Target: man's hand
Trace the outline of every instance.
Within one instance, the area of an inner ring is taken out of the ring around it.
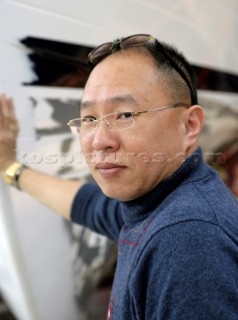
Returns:
[[[29,168],[27,168],[22,171],[18,180],[18,184],[21,191],[25,192],[35,199],[58,213],[66,219],[70,219],[71,208],[73,200],[78,190],[85,182],[81,181],[66,180],[36,171]],[[16,161],[16,145],[19,129],[18,123],[15,114],[13,100],[0,93],[0,176],[5,177],[5,172],[7,168]]]
[[[18,122],[15,115],[14,105],[12,99],[7,97],[3,94],[0,94],[0,173],[2,176],[4,172],[16,159],[16,144],[19,128]]]

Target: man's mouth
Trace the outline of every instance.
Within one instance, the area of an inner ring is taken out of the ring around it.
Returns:
[[[95,169],[103,176],[105,177],[109,177],[118,176],[122,171],[126,169],[126,166],[119,165],[116,163],[109,163],[101,162],[103,163],[98,163],[95,165]]]

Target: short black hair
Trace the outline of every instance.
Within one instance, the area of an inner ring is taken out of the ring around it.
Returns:
[[[195,74],[190,64],[182,52],[179,52],[177,48],[167,43],[163,42],[159,42],[155,45],[146,44],[145,46],[147,50],[153,58],[160,71],[172,82],[172,86],[171,90],[173,89],[179,97],[186,95],[186,91],[190,98],[190,104],[196,104],[198,103]]]

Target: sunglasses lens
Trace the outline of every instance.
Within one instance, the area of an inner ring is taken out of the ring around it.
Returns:
[[[103,57],[109,53],[110,53],[112,46],[112,42],[107,42],[109,43],[105,43],[96,48],[90,53],[88,59],[91,64],[96,65]]]
[[[144,34],[140,34],[142,35],[136,35],[128,37],[123,39],[121,43],[121,49],[125,49],[131,47],[138,46],[140,46],[150,43],[154,44],[151,42],[151,38],[152,39],[156,40],[152,36]]]
[[[126,38],[115,40],[117,41],[105,43],[96,48],[89,54],[88,59],[92,66],[94,66],[99,62],[106,56],[111,53],[115,50],[116,51],[121,49],[125,49],[131,47],[140,46],[144,45],[148,43],[155,44],[153,43],[157,40],[155,38],[150,35],[144,34],[137,34],[139,35],[134,35]]]

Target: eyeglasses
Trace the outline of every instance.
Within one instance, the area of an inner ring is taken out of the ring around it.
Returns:
[[[197,104],[197,97],[191,84],[191,83],[185,73],[177,63],[175,62],[170,54],[166,52],[166,50],[162,44],[154,37],[150,35],[146,34],[137,34],[124,38],[118,39],[113,42],[108,42],[103,44],[92,50],[88,57],[88,62],[91,67],[92,68],[109,55],[117,51],[122,50],[133,47],[150,45],[163,54],[163,55],[173,68],[182,78],[186,83],[190,91],[191,101],[192,105]]]
[[[179,107],[189,107],[189,105],[181,103],[179,103],[172,106],[164,106],[159,108],[155,108],[142,111],[135,112],[131,111],[116,112],[112,113],[106,115],[101,118],[97,119],[93,117],[86,117],[74,119],[70,120],[67,125],[69,126],[71,131],[73,135],[93,133],[98,126],[100,122],[104,122],[107,129],[114,131],[119,131],[134,127],[135,123],[135,117],[149,112],[159,111],[161,110]]]

